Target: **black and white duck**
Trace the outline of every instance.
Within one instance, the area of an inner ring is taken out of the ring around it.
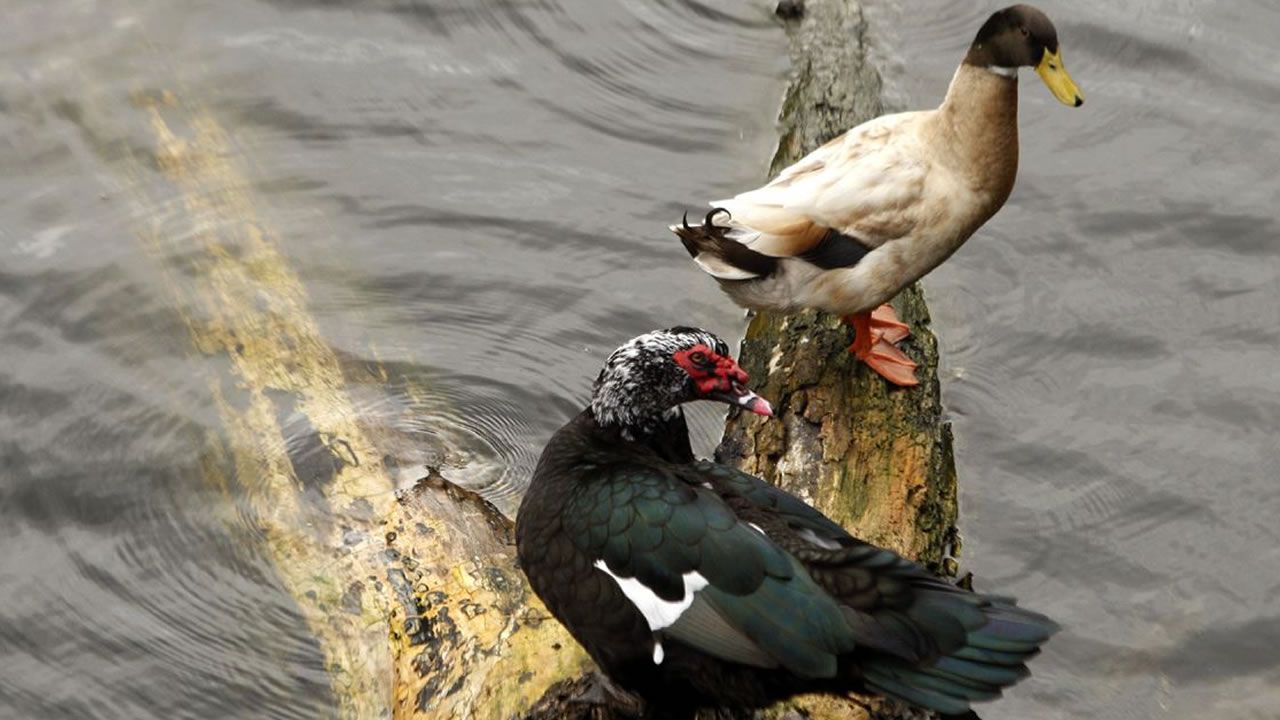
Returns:
[[[812,307],[842,316],[855,329],[854,354],[893,384],[916,385],[915,364],[895,345],[910,334],[885,302],[939,265],[1002,207],[1014,187],[1019,155],[1017,115],[1019,67],[1033,67],[1059,102],[1073,106],[1084,104],[1081,93],[1065,68],[1055,26],[1039,9],[1017,4],[994,13],[981,27],[952,80],[942,104],[937,109],[882,116],[851,129],[790,166],[763,187],[711,204],[715,209],[700,226],[672,226],[699,267],[712,276],[735,302],[747,308],[792,312]]]
[[[748,379],[721,339],[701,329],[678,327],[638,336],[613,352],[596,380],[591,404],[553,436],[540,458],[517,517],[518,554],[533,589],[615,684],[645,700],[652,716],[683,718],[703,706],[759,707],[797,693],[871,691],[948,714],[966,712],[971,702],[993,699],[1028,674],[1025,663],[1057,629],[1053,622],[1008,600],[959,589],[891,551],[862,542],[803,501],[751,475],[692,455],[682,403],[712,399],[768,416],[771,406],[747,388]]]

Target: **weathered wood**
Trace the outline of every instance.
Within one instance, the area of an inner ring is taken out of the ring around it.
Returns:
[[[738,412],[731,413],[716,458],[758,475],[806,499],[856,535],[953,574],[952,555],[958,551],[956,481],[950,429],[943,417],[937,373],[938,352],[921,289],[913,285],[894,299],[895,308],[914,333],[902,348],[919,363],[919,386],[910,389],[893,388],[847,352],[853,332],[836,317],[811,311],[786,317],[761,312],[751,319],[739,356],[757,391],[773,402],[777,418],[768,420]],[[809,0],[803,20],[787,24],[795,73],[782,108],[780,144],[770,170],[775,173],[846,129],[883,113],[880,77],[867,58],[866,23],[861,7],[852,0]],[[805,716],[813,719],[900,717],[897,706],[876,700],[803,697],[762,714],[768,717]]]
[[[956,485],[949,426],[943,419],[937,375],[937,343],[929,328],[929,316],[920,287],[914,285],[897,296],[893,304],[914,335],[901,346],[919,365],[920,386],[908,389],[892,387],[850,355],[853,331],[833,316],[812,311],[788,316],[759,313],[750,320],[739,358],[757,390],[774,403],[775,419],[732,412],[716,457],[762,477],[806,499],[861,537],[937,566],[955,543]],[[804,21],[788,24],[795,73],[782,108],[780,145],[770,169],[775,173],[846,129],[883,113],[880,76],[866,58],[865,21],[860,6],[851,0],[810,0]]]
[[[409,717],[507,720],[530,707],[552,682],[584,671],[587,657],[533,596],[515,562],[510,522],[481,500],[432,474],[411,493],[397,497],[394,477],[384,458],[402,457],[402,438],[366,418],[352,397],[362,386],[412,385],[378,362],[350,366],[328,345],[309,310],[305,287],[290,266],[252,194],[251,170],[215,117],[196,103],[166,92],[137,97],[140,116],[128,120],[146,128],[153,144],[145,152],[129,149],[118,185],[148,222],[138,233],[153,256],[198,352],[214,360],[208,383],[224,432],[211,434],[203,468],[206,481],[248,512],[264,555],[272,561],[283,588],[292,595],[323,656],[337,718]],[[111,137],[120,131],[86,126],[86,135]],[[172,208],[160,218],[150,215],[153,207]],[[106,113],[93,116],[95,124],[114,120]]]
[[[585,654],[534,597],[515,561],[513,529],[508,520],[482,501],[434,476],[402,500],[389,536],[387,553],[395,557],[394,577],[401,603],[390,613],[392,650],[395,657],[394,718],[488,718],[505,720],[526,711],[554,681],[583,673],[590,666]]]

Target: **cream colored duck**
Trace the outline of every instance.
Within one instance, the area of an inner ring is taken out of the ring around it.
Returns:
[[[952,80],[942,104],[937,109],[881,116],[854,128],[787,168],[765,186],[716,203],[702,226],[672,226],[695,261],[739,304],[752,309],[787,311],[816,308],[840,315],[856,329],[852,352],[888,380],[899,385],[916,385],[915,364],[895,345],[910,334],[885,302],[945,260],[1004,204],[1013,187],[1018,163],[1017,97],[1018,67],[1033,66],[1055,97],[1066,105],[1081,106],[1083,97],[1063,65],[1056,30],[1042,11],[1027,5],[1015,5],[994,13],[982,26]]]

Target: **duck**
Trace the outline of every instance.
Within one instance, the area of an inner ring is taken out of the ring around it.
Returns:
[[[515,521],[518,560],[534,592],[599,666],[605,690],[592,695],[598,702],[625,696],[619,707],[644,707],[644,717],[688,720],[700,707],[758,708],[799,693],[875,693],[946,714],[964,714],[973,702],[991,700],[1028,674],[1026,663],[1059,627],[1046,616],[1017,606],[1012,599],[979,594],[953,585],[892,551],[864,542],[800,499],[748,473],[693,455],[682,405],[696,400],[714,401],[766,417],[774,415],[770,404],[748,388],[748,379],[722,339],[700,328],[675,327],[638,336],[613,351],[596,379],[589,404],[551,437],[538,461]]]
[[[1081,107],[1084,97],[1064,66],[1056,28],[1046,15],[1035,7],[1019,3],[993,13],[980,28],[953,77],[941,105],[934,109],[884,115],[852,128],[786,168],[764,186],[715,202],[701,224],[690,226],[687,217],[672,228],[697,266],[714,278],[733,301],[749,309],[790,313],[812,308],[835,314],[855,329],[850,352],[893,385],[916,386],[915,363],[897,346],[911,334],[887,303],[900,291],[942,263],[1003,206],[1014,186],[1018,164],[1018,70],[1032,66],[1056,99],[1069,106]]]

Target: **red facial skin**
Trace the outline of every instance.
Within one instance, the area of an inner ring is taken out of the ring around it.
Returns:
[[[704,395],[717,391],[729,393],[733,391],[734,382],[743,387],[747,384],[749,377],[732,358],[717,354],[704,344],[699,344],[684,350],[674,353],[673,358],[693,379],[700,393]],[[694,356],[700,353],[702,362],[695,362]]]

